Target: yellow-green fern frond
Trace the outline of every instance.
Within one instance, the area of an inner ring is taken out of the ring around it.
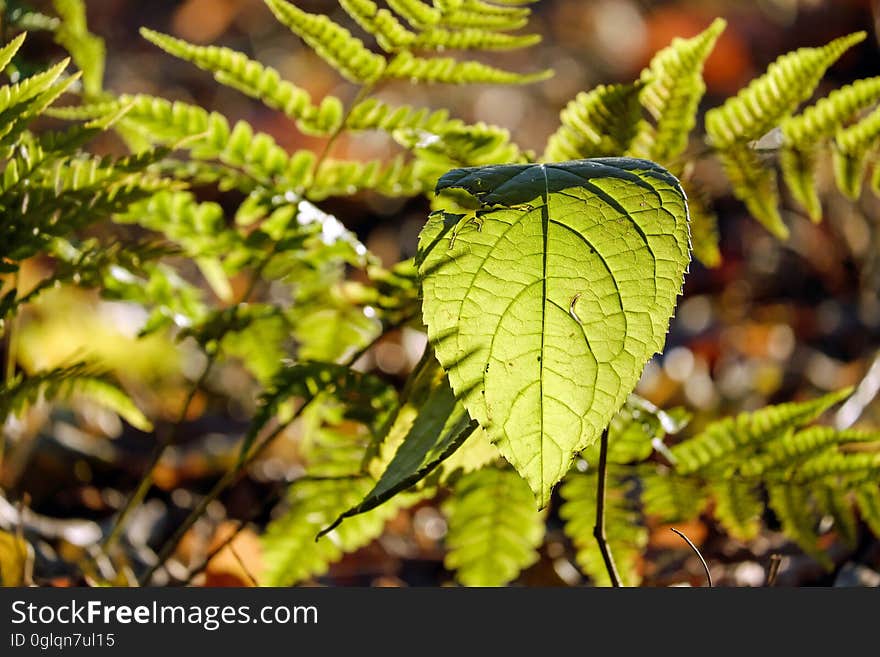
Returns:
[[[412,45],[417,48],[433,50],[467,50],[471,49],[487,51],[494,50],[509,50],[527,47],[535,44],[541,41],[541,36],[537,34],[513,35],[477,28],[468,28],[457,30],[449,30],[438,28],[434,28],[421,33],[414,41]]]
[[[169,54],[194,64],[203,70],[213,73],[216,81],[234,88],[274,109],[278,109],[291,118],[297,120],[299,128],[308,134],[328,134],[338,128],[343,116],[342,103],[337,97],[327,96],[318,107],[313,105],[308,92],[294,84],[282,79],[278,71],[251,59],[242,53],[225,47],[197,46],[176,38],[141,27],[142,36]]]
[[[531,9],[522,5],[532,4],[538,0],[525,0],[518,2],[503,2],[493,1],[489,2],[482,0],[456,0],[455,5],[464,9],[489,15],[493,15],[523,18],[527,18],[531,14]]]
[[[690,39],[675,38],[671,45],[657,53],[642,74],[644,85],[640,97],[642,104],[654,120],[654,124],[645,123],[636,141],[634,154],[668,164],[683,152],[688,143],[688,136],[695,126],[698,106],[705,92],[705,84],[702,77],[703,66],[727,24],[723,19],[717,19],[704,32]]]
[[[873,481],[864,484],[856,490],[855,497],[860,516],[868,527],[876,536],[880,536],[880,486],[877,482]]]
[[[692,473],[711,465],[741,448],[768,442],[790,429],[800,427],[814,420],[826,410],[852,393],[850,388],[846,388],[806,402],[794,402],[766,407],[751,413],[742,413],[733,418],[726,418],[712,423],[698,436],[672,447],[671,451],[676,460],[676,470],[681,473]]]
[[[478,28],[504,31],[515,30],[525,26],[528,21],[528,14],[522,14],[518,15],[511,12],[507,14],[497,13],[484,13],[480,11],[472,11],[463,9],[443,15],[440,22],[446,27],[458,29]]]
[[[403,146],[411,150],[426,164],[431,163],[436,167],[448,169],[455,166],[480,166],[502,161],[511,162],[522,161],[522,155],[517,145],[510,142],[510,135],[508,131],[499,127],[482,123],[468,125],[458,121],[452,121],[437,133],[421,130],[400,130],[394,133],[395,140]]]
[[[844,488],[832,485],[819,487],[814,494],[818,512],[823,516],[831,518],[833,522],[833,527],[850,548],[855,548],[857,542],[858,524],[852,502],[848,491]]]
[[[422,130],[433,133],[442,131],[449,122],[449,111],[444,109],[433,111],[426,108],[418,108],[408,105],[393,107],[376,98],[368,98],[354,106],[348,115],[345,126],[348,130],[380,130],[391,133],[396,130]]]
[[[737,143],[758,139],[794,111],[800,103],[809,98],[829,66],[835,62],[847,49],[867,37],[863,31],[834,40],[823,47],[799,49],[781,56],[769,66],[765,74],[754,80],[734,97],[729,99],[720,107],[710,110],[706,115],[706,129],[712,143],[716,148],[725,149]]]
[[[880,442],[880,432],[855,429],[839,430],[833,427],[815,426],[799,431],[793,435],[783,436],[767,444],[765,452],[743,463],[740,470],[745,476],[758,476],[771,469],[784,466],[832,446],[853,443],[863,443]]]
[[[809,458],[800,465],[792,477],[792,481],[806,483],[821,479],[843,475],[873,476],[880,472],[880,452],[864,452],[848,453],[830,450]]]
[[[444,563],[447,569],[455,572],[457,580],[466,586],[502,586],[515,579],[521,571],[536,562],[539,557],[537,550],[543,539],[545,532],[543,514],[535,508],[534,497],[523,479],[513,471],[490,468],[484,468],[465,475],[454,485],[452,495],[442,506],[448,521],[449,529],[446,537],[447,553]]]
[[[59,63],[44,71],[31,76],[15,84],[0,87],[0,112],[16,111],[16,107],[48,91],[59,78],[69,63],[69,58],[65,58]],[[8,113],[3,117],[8,121]],[[22,112],[25,108],[19,108]]]
[[[815,173],[817,158],[817,150],[813,148],[803,148],[785,145],[780,152],[780,165],[784,181],[794,200],[804,208],[813,222],[818,223],[822,217],[822,207],[815,181]]]
[[[790,231],[783,221],[779,209],[780,199],[776,171],[765,165],[754,150],[745,144],[736,144],[722,151],[718,155],[731,186],[734,196],[743,202],[749,211],[767,230],[780,239],[787,239]]]
[[[869,107],[880,101],[880,76],[860,80],[836,90],[805,109],[798,115],[784,119],[780,125],[785,144],[802,148],[814,145],[821,140],[833,136],[850,119],[860,111]]]
[[[363,29],[374,36],[379,46],[387,52],[394,52],[406,48],[411,47],[416,39],[416,34],[406,29],[392,13],[386,9],[381,9],[371,0],[340,0],[341,6]]]
[[[588,92],[580,92],[561,113],[561,126],[549,139],[543,159],[552,162],[584,158],[619,155],[627,150],[636,134],[640,120],[641,108],[638,98],[643,84],[639,82],[634,84],[599,86]]]
[[[91,33],[88,29],[86,19],[86,8],[84,0],[53,0],[54,8],[61,20],[54,33],[55,39],[71,56],[75,64],[82,72],[83,86],[87,96],[96,96],[102,92],[106,50],[103,39]]]
[[[357,83],[371,83],[380,77],[385,66],[385,58],[368,50],[361,40],[355,37],[346,29],[324,15],[307,13],[285,0],[264,0],[276,18],[296,34],[330,65],[347,79]]]
[[[825,551],[820,548],[818,544],[819,537],[818,530],[819,519],[815,507],[815,502],[811,497],[809,490],[803,487],[781,484],[768,486],[769,505],[779,520],[786,535],[796,542],[805,552],[813,557],[826,568],[830,568],[832,564],[831,560]]]
[[[720,240],[717,215],[710,209],[710,202],[707,196],[688,182],[682,180],[682,185],[687,195],[690,220],[690,233],[693,252],[696,258],[705,266],[709,268],[716,268],[721,265],[722,259],[719,244]]]
[[[4,70],[21,47],[26,37],[26,33],[21,33],[11,41],[0,49],[0,73]]]
[[[344,523],[328,535],[316,541],[315,537],[321,529],[330,524],[341,513],[360,501],[370,489],[372,482],[368,477],[295,481],[288,495],[289,510],[279,518],[270,523],[262,539],[263,555],[266,567],[261,583],[268,586],[288,586],[327,572],[329,565],[339,559],[346,553],[368,544],[382,533],[385,522],[400,509],[403,495],[381,506]]]
[[[563,501],[559,513],[565,524],[565,533],[572,541],[577,551],[576,560],[581,569],[599,586],[610,586],[610,580],[600,551],[593,533],[596,520],[597,478],[595,473],[587,474],[569,474],[563,482],[560,491]],[[628,495],[631,484],[611,472],[609,486],[606,490],[605,525],[607,541],[623,585],[628,586],[637,586],[642,578],[638,567],[642,552],[648,541],[648,530],[640,523],[639,515]]]
[[[708,488],[715,502],[714,511],[714,516],[730,536],[744,542],[754,539],[760,530],[760,522],[764,506],[760,493],[755,484],[747,480],[734,478],[719,478],[709,482]]]
[[[51,107],[46,110],[45,114],[54,118],[70,121],[81,121],[94,119],[111,114],[120,110],[122,104],[117,100],[95,103],[91,103],[83,105]]]
[[[860,196],[862,183],[867,165],[867,157],[870,151],[875,148],[880,137],[880,109],[876,109],[864,119],[853,125],[838,132],[835,139],[834,162],[834,171],[837,184],[842,193],[855,201]]]
[[[19,413],[29,406],[41,399],[54,400],[63,400],[78,396],[82,398],[86,398],[117,413],[133,426],[144,431],[152,431],[152,424],[124,391],[107,378],[104,373],[85,363],[80,363],[37,372],[27,376],[17,375],[7,382],[0,385],[0,417],[6,418]]]
[[[242,170],[256,180],[266,182],[275,179],[294,188],[302,183],[304,158],[310,161],[314,156],[293,159],[266,133],[254,133],[250,125],[242,120],[230,128],[229,122],[223,115],[180,101],[171,102],[165,99],[145,95],[121,96],[118,104],[131,107],[120,123],[140,134],[151,143],[188,149],[194,158],[219,161]],[[100,109],[106,109],[102,103]]]
[[[501,69],[474,61],[460,61],[447,57],[425,58],[415,56],[408,52],[401,52],[390,61],[384,72],[384,78],[401,79],[417,82],[461,84],[526,84],[542,80],[551,76],[552,72],[547,70],[529,74],[522,74]]]
[[[653,466],[643,468],[642,485],[643,485],[642,498],[645,514],[657,517],[660,521],[668,523],[689,520],[698,516],[702,512],[708,501],[707,495],[699,481],[682,477],[669,476],[670,474]]]
[[[436,181],[436,176],[424,176],[425,167],[418,161],[406,161],[400,155],[388,162],[373,160],[367,162],[345,161],[328,159],[323,162],[311,183],[308,190],[308,197],[313,200],[320,200],[332,196],[345,196],[368,190],[392,197],[418,195],[430,189]]]
[[[438,9],[420,0],[387,0],[387,4],[408,23],[414,28],[418,30],[423,30],[438,24],[440,22],[442,15]]]

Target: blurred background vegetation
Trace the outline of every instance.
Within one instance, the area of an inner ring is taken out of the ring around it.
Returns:
[[[723,264],[712,270],[694,262],[662,356],[649,363],[637,392],[663,408],[681,404],[695,412],[695,429],[717,417],[860,384],[869,392],[880,371],[874,364],[880,342],[879,202],[867,191],[856,205],[835,194],[828,195],[825,220],[817,226],[786,204],[785,218],[793,234],[781,243],[748,216],[744,206],[730,196],[716,160],[707,157],[697,163],[719,218]],[[689,1],[541,0],[529,28],[545,37],[539,46],[495,57],[494,63],[519,71],[554,68],[554,78],[526,87],[385,85],[378,96],[386,100],[442,108],[469,122],[486,121],[508,128],[519,145],[539,151],[558,124],[559,111],[576,93],[602,83],[632,81],[655,53],[677,36],[694,36],[719,15],[729,23],[705,69],[707,94],[702,107],[715,107],[766,68],[781,53],[864,29],[872,36],[848,52],[828,73],[818,94],[877,72],[879,5],[868,0],[695,0]],[[270,134],[289,151],[315,145],[282,115],[214,82],[211,76],[164,54],[137,35],[142,25],[200,44],[228,45],[274,67],[318,98],[330,93],[349,100],[354,91],[274,19],[261,0],[103,0],[88,2],[90,30],[107,40],[106,88],[118,93],[147,93],[196,103]],[[90,292],[63,287],[44,295],[21,316],[20,361],[27,370],[51,367],[86,352],[106,362],[150,417],[173,420],[205,358],[193,345],[158,335],[139,341],[135,336],[147,315],[136,305],[103,300]],[[7,489],[28,493],[32,510],[45,516],[107,522],[143,471],[154,437],[122,425],[115,415],[81,404],[69,410],[4,428],[14,437],[39,426],[39,435],[23,450],[12,450],[1,476]],[[190,408],[181,440],[157,472],[156,487],[129,526],[143,543],[166,534],[229,464],[258,393],[252,373],[238,362],[227,362],[217,368]],[[705,519],[680,527],[701,549],[720,585],[760,585],[771,553],[785,555],[778,583],[792,585],[846,583],[848,577],[880,585],[880,544],[862,545],[857,557],[828,545],[838,568],[828,574],[772,530],[747,546],[733,541]],[[381,539],[338,562],[320,582],[341,585],[438,585],[451,580],[442,563],[445,522],[435,505],[423,504],[394,517]],[[428,210],[427,201],[390,199],[364,194],[323,203],[323,209],[350,220],[347,225],[387,267],[412,255]],[[230,519],[244,517],[274,491],[273,482],[297,469],[297,457],[290,441],[282,441],[190,531],[180,555],[204,553],[223,539]],[[692,552],[664,526],[655,526],[641,567],[646,585],[702,584],[702,570]],[[256,531],[247,529],[210,563],[201,583],[248,585],[261,563]],[[558,520],[552,518],[541,561],[522,575],[522,584],[551,585],[582,583]],[[362,361],[401,383],[420,357],[425,338],[407,329],[388,334]],[[338,141],[333,155],[355,160],[395,153],[388,138],[374,133]],[[58,585],[82,583],[65,567],[65,555],[37,545],[42,572]],[[29,45],[35,68],[62,55],[50,38],[36,33]],[[353,25],[331,0],[299,0],[298,7]],[[23,289],[46,274],[48,264],[36,258],[22,271]],[[123,145],[109,132],[94,145],[98,152],[122,152]],[[849,409],[871,426],[880,421],[877,405]],[[201,199],[228,202],[214,187],[200,190]],[[66,549],[77,551],[77,540],[71,538]]]

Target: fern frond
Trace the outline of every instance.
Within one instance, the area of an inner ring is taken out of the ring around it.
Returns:
[[[880,471],[880,452],[866,452],[846,453],[838,451],[828,451],[809,458],[799,465],[791,480],[800,483],[806,483],[821,479],[843,475],[850,475],[873,476]]]
[[[368,50],[361,40],[355,37],[346,29],[324,15],[307,13],[285,0],[264,0],[277,19],[297,35],[331,66],[350,81],[363,84],[370,83],[376,80],[382,75],[386,62],[385,58]]]
[[[367,477],[296,481],[291,486],[289,496],[290,510],[270,523],[262,539],[263,559],[266,566],[261,583],[268,586],[289,586],[327,572],[330,564],[340,559],[345,554],[368,544],[382,533],[386,521],[398,511],[403,500],[402,496],[342,524],[328,535],[316,541],[315,536],[342,513],[359,502],[368,491],[372,483]]]
[[[43,292],[63,283],[75,282],[79,287],[100,287],[107,276],[133,276],[135,271],[142,271],[146,265],[163,257],[178,253],[175,249],[167,245],[151,242],[102,244],[96,240],[89,240],[79,245],[75,245],[65,239],[57,238],[46,251],[57,260],[53,274],[42,280],[25,294],[14,300],[14,305],[7,309],[7,313],[19,306],[33,301]]]
[[[855,490],[855,497],[860,516],[865,523],[875,536],[880,536],[880,486],[875,482],[867,482]]]
[[[840,191],[853,200],[857,200],[860,195],[867,164],[867,155],[877,144],[880,133],[880,109],[877,109],[857,123],[838,132],[835,139],[836,148],[833,153],[835,178]]]
[[[126,393],[107,378],[105,374],[85,363],[80,362],[72,365],[36,372],[28,376],[18,375],[9,382],[0,385],[0,418],[5,418],[19,413],[42,398],[49,400],[66,399],[77,395],[99,404],[117,413],[133,426],[143,431],[152,431],[152,425]]]
[[[251,59],[242,53],[228,48],[209,46],[197,46],[176,38],[142,27],[140,32],[143,37],[169,54],[194,64],[203,70],[210,71],[218,82],[234,88],[297,121],[298,127],[306,134],[326,135],[337,129],[342,120],[343,110],[341,100],[332,96],[326,97],[319,106],[313,105],[308,92],[281,77],[278,71]]]
[[[238,168],[258,181],[266,183],[274,181],[291,189],[296,189],[306,184],[311,173],[315,157],[311,151],[302,151],[290,156],[266,133],[254,133],[249,124],[240,120],[231,129],[227,118],[216,112],[210,112],[196,105],[144,95],[120,96],[119,106],[131,106],[122,123],[147,138],[150,143],[187,148],[196,159],[216,160]],[[104,103],[91,110],[92,114],[107,108]]]
[[[636,135],[641,115],[639,97],[643,83],[639,82],[634,84],[618,85],[601,85],[588,92],[580,92],[560,114],[561,124],[558,130],[549,138],[543,159],[550,162],[605,156],[619,155],[627,151]]]
[[[198,202],[191,192],[183,192],[161,191],[145,201],[131,206],[126,213],[117,216],[115,220],[119,223],[136,223],[142,227],[162,233],[170,240],[182,246],[189,255],[195,258],[218,257],[230,253],[237,244],[237,234],[227,229],[223,209],[219,204],[211,202]]]
[[[760,522],[764,507],[764,503],[759,490],[754,483],[744,479],[732,478],[719,478],[709,482],[708,488],[714,500],[714,516],[729,535],[741,541],[746,542],[755,538],[760,530]]]
[[[817,158],[817,148],[803,148],[785,145],[780,152],[780,165],[784,181],[796,202],[806,209],[809,217],[814,223],[818,223],[822,217],[822,208],[815,180],[815,174]]]
[[[440,20],[441,24],[447,27],[457,29],[469,29],[478,28],[503,31],[515,30],[525,26],[528,21],[528,14],[523,12],[517,13],[511,12],[506,13],[495,12],[485,13],[479,10],[462,9],[443,14]]]
[[[726,21],[718,18],[701,34],[689,39],[674,38],[672,44],[655,55],[641,77],[644,84],[640,96],[641,104],[653,118],[654,125],[644,122],[633,146],[633,154],[669,164],[684,151],[688,143],[688,137],[695,126],[698,106],[705,92],[705,84],[702,77],[703,66],[726,26]]]
[[[340,5],[363,29],[374,36],[380,48],[387,52],[394,52],[406,48],[411,47],[417,38],[416,34],[406,29],[391,12],[385,9],[381,9],[371,0],[340,0]]]
[[[364,190],[371,190],[389,197],[418,195],[430,189],[436,181],[437,176],[425,175],[425,167],[418,161],[405,161],[403,157],[399,156],[386,163],[380,160],[372,160],[367,162],[345,161],[325,159],[308,189],[308,199],[319,200],[332,196],[342,196],[351,195]]]
[[[526,84],[546,79],[552,75],[552,71],[547,70],[529,74],[522,74],[497,68],[475,61],[459,61],[452,58],[440,57],[428,58],[418,57],[404,51],[397,54],[389,63],[382,77],[389,79],[401,79],[417,82],[460,84]]]
[[[833,521],[833,526],[841,537],[851,549],[856,547],[858,530],[858,524],[852,502],[849,498],[849,490],[833,485],[825,485],[814,491],[818,511],[822,516],[830,517]]]
[[[815,503],[810,494],[809,490],[803,487],[786,485],[772,485],[768,487],[769,505],[780,522],[786,535],[796,542],[805,552],[814,558],[825,567],[830,569],[832,565],[830,557],[818,545],[819,536],[818,531],[819,519],[816,512]]]
[[[86,18],[86,8],[84,0],[53,0],[53,5],[61,20],[54,34],[55,40],[70,53],[75,64],[82,72],[84,90],[87,96],[96,96],[102,92],[106,50],[103,39],[93,34],[88,30]]]
[[[22,45],[27,35],[27,34],[23,32],[13,39],[7,44],[0,48],[0,72],[4,71]]]
[[[560,491],[563,501],[559,514],[565,522],[565,533],[573,542],[577,551],[576,559],[579,566],[593,581],[597,586],[610,586],[610,582],[600,550],[593,534],[596,518],[597,479],[595,473],[585,474],[569,474],[563,482]],[[605,520],[607,541],[623,584],[627,586],[637,586],[641,578],[638,568],[641,554],[648,542],[648,531],[641,525],[639,515],[628,495],[631,484],[612,473],[612,477],[606,492]]]
[[[373,375],[362,373],[338,364],[314,362],[300,362],[285,367],[279,371],[260,401],[260,407],[252,421],[243,443],[242,454],[244,454],[260,433],[280,411],[283,405],[292,399],[299,398],[305,403],[322,392],[333,391],[338,397],[347,399],[347,403],[363,402],[374,409],[389,409],[395,405],[397,396],[393,388]],[[327,526],[341,513],[360,501],[363,495],[329,519],[322,526]]]
[[[781,56],[769,66],[765,74],[754,80],[734,97],[729,99],[721,106],[707,112],[705,122],[707,132],[713,145],[722,150],[739,143],[758,139],[775,126],[784,118],[794,112],[799,104],[810,97],[827,69],[848,49],[865,38],[867,33],[859,32],[836,39],[823,47],[799,49]]]
[[[851,389],[846,388],[809,401],[788,403],[766,407],[750,413],[742,413],[735,417],[723,419],[712,423],[699,435],[672,447],[671,451],[676,460],[676,470],[682,474],[693,473],[713,464],[741,448],[768,442],[790,429],[800,427],[814,420],[826,410],[851,394]]]
[[[448,123],[438,134],[422,130],[400,130],[394,133],[395,140],[404,147],[413,151],[426,166],[435,165],[431,172],[438,176],[450,168],[456,166],[479,166],[501,161],[514,162],[523,161],[523,155],[517,146],[510,142],[510,135],[507,130],[496,126],[480,123],[469,125],[456,121]]]
[[[0,112],[6,121],[10,120],[15,117],[16,110],[21,111],[27,108],[22,106],[27,102],[50,90],[66,68],[69,63],[69,58],[65,58],[60,62],[44,71],[33,75],[15,84],[0,87]]]
[[[69,106],[51,107],[46,110],[45,114],[51,117],[69,121],[80,121],[91,120],[118,111],[122,106],[119,100],[111,100],[102,102],[92,103],[81,105]]]
[[[437,9],[420,0],[387,0],[387,4],[408,23],[414,28],[418,30],[423,30],[438,24],[442,17],[441,12]]]
[[[690,220],[690,233],[693,252],[696,258],[705,266],[709,268],[718,268],[721,264],[720,239],[717,216],[710,208],[710,202],[706,195],[687,181],[681,182],[687,196]]]
[[[433,28],[420,34],[411,42],[414,48],[434,50],[469,50],[494,51],[510,50],[528,47],[538,43],[542,40],[540,34],[511,35],[500,32],[496,32],[476,27],[468,27],[464,29],[452,30]],[[484,16],[483,21],[473,23],[480,26],[488,18]]]
[[[542,515],[536,508],[533,495],[523,479],[513,471],[490,468],[483,468],[462,477],[455,485],[451,496],[443,505],[449,528],[446,538],[447,554],[444,563],[447,569],[454,571],[459,582],[467,586],[502,586],[515,579],[521,571],[539,560],[537,550],[544,537],[544,523]]]
[[[771,469],[788,465],[799,460],[803,457],[819,452],[830,446],[852,443],[860,443],[880,441],[880,432],[869,431],[857,429],[838,430],[833,427],[815,426],[797,432],[793,435],[782,436],[766,445],[766,451],[743,463],[740,470],[745,476],[758,476]]]
[[[451,123],[448,110],[443,109],[432,111],[426,108],[417,108],[407,105],[393,107],[376,98],[368,98],[355,105],[350,111],[345,124],[347,130],[380,130],[391,133],[396,130],[419,130],[435,133],[442,132],[447,125]]]
[[[779,208],[780,201],[776,171],[764,165],[754,150],[744,144],[737,144],[720,151],[718,155],[726,175],[730,182],[734,196],[743,202],[751,214],[769,231],[779,239],[787,239],[790,231],[782,219]]]
[[[642,476],[642,499],[645,513],[656,517],[661,521],[667,523],[689,520],[698,516],[703,511],[709,499],[699,481],[682,477],[677,477],[651,466],[643,469]]]
[[[802,149],[809,147],[824,139],[832,136],[842,128],[844,124],[859,112],[880,101],[880,77],[862,79],[833,91],[828,95],[805,109],[798,115],[785,118],[780,125],[785,144]]]

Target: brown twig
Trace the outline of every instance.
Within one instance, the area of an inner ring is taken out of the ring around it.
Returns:
[[[782,561],[782,556],[775,553],[770,556],[770,562],[765,586],[770,587],[774,586],[776,582]]]
[[[608,438],[608,429],[606,428],[601,435],[600,444],[600,450],[597,479],[598,479],[597,494],[596,521],[593,532],[603,558],[612,586],[621,587],[620,579],[607,540],[605,529],[605,489],[607,466]]]
[[[685,541],[698,557],[702,564],[707,578],[708,587],[712,589],[713,585],[710,570],[705,560],[699,550],[689,538],[682,532],[674,528],[670,528],[672,532],[676,533],[679,536]]]

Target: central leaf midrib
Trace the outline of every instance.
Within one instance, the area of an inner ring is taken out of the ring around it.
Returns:
[[[543,195],[542,222],[542,237],[543,241],[542,260],[542,306],[541,329],[539,381],[540,435],[540,454],[539,463],[540,471],[541,491],[545,490],[544,471],[544,443],[545,439],[544,426],[544,398],[543,385],[544,381],[545,353],[544,349],[545,345],[547,306],[548,299],[547,286],[549,222],[549,183],[546,168],[542,163],[541,170],[544,177],[545,186]]]

